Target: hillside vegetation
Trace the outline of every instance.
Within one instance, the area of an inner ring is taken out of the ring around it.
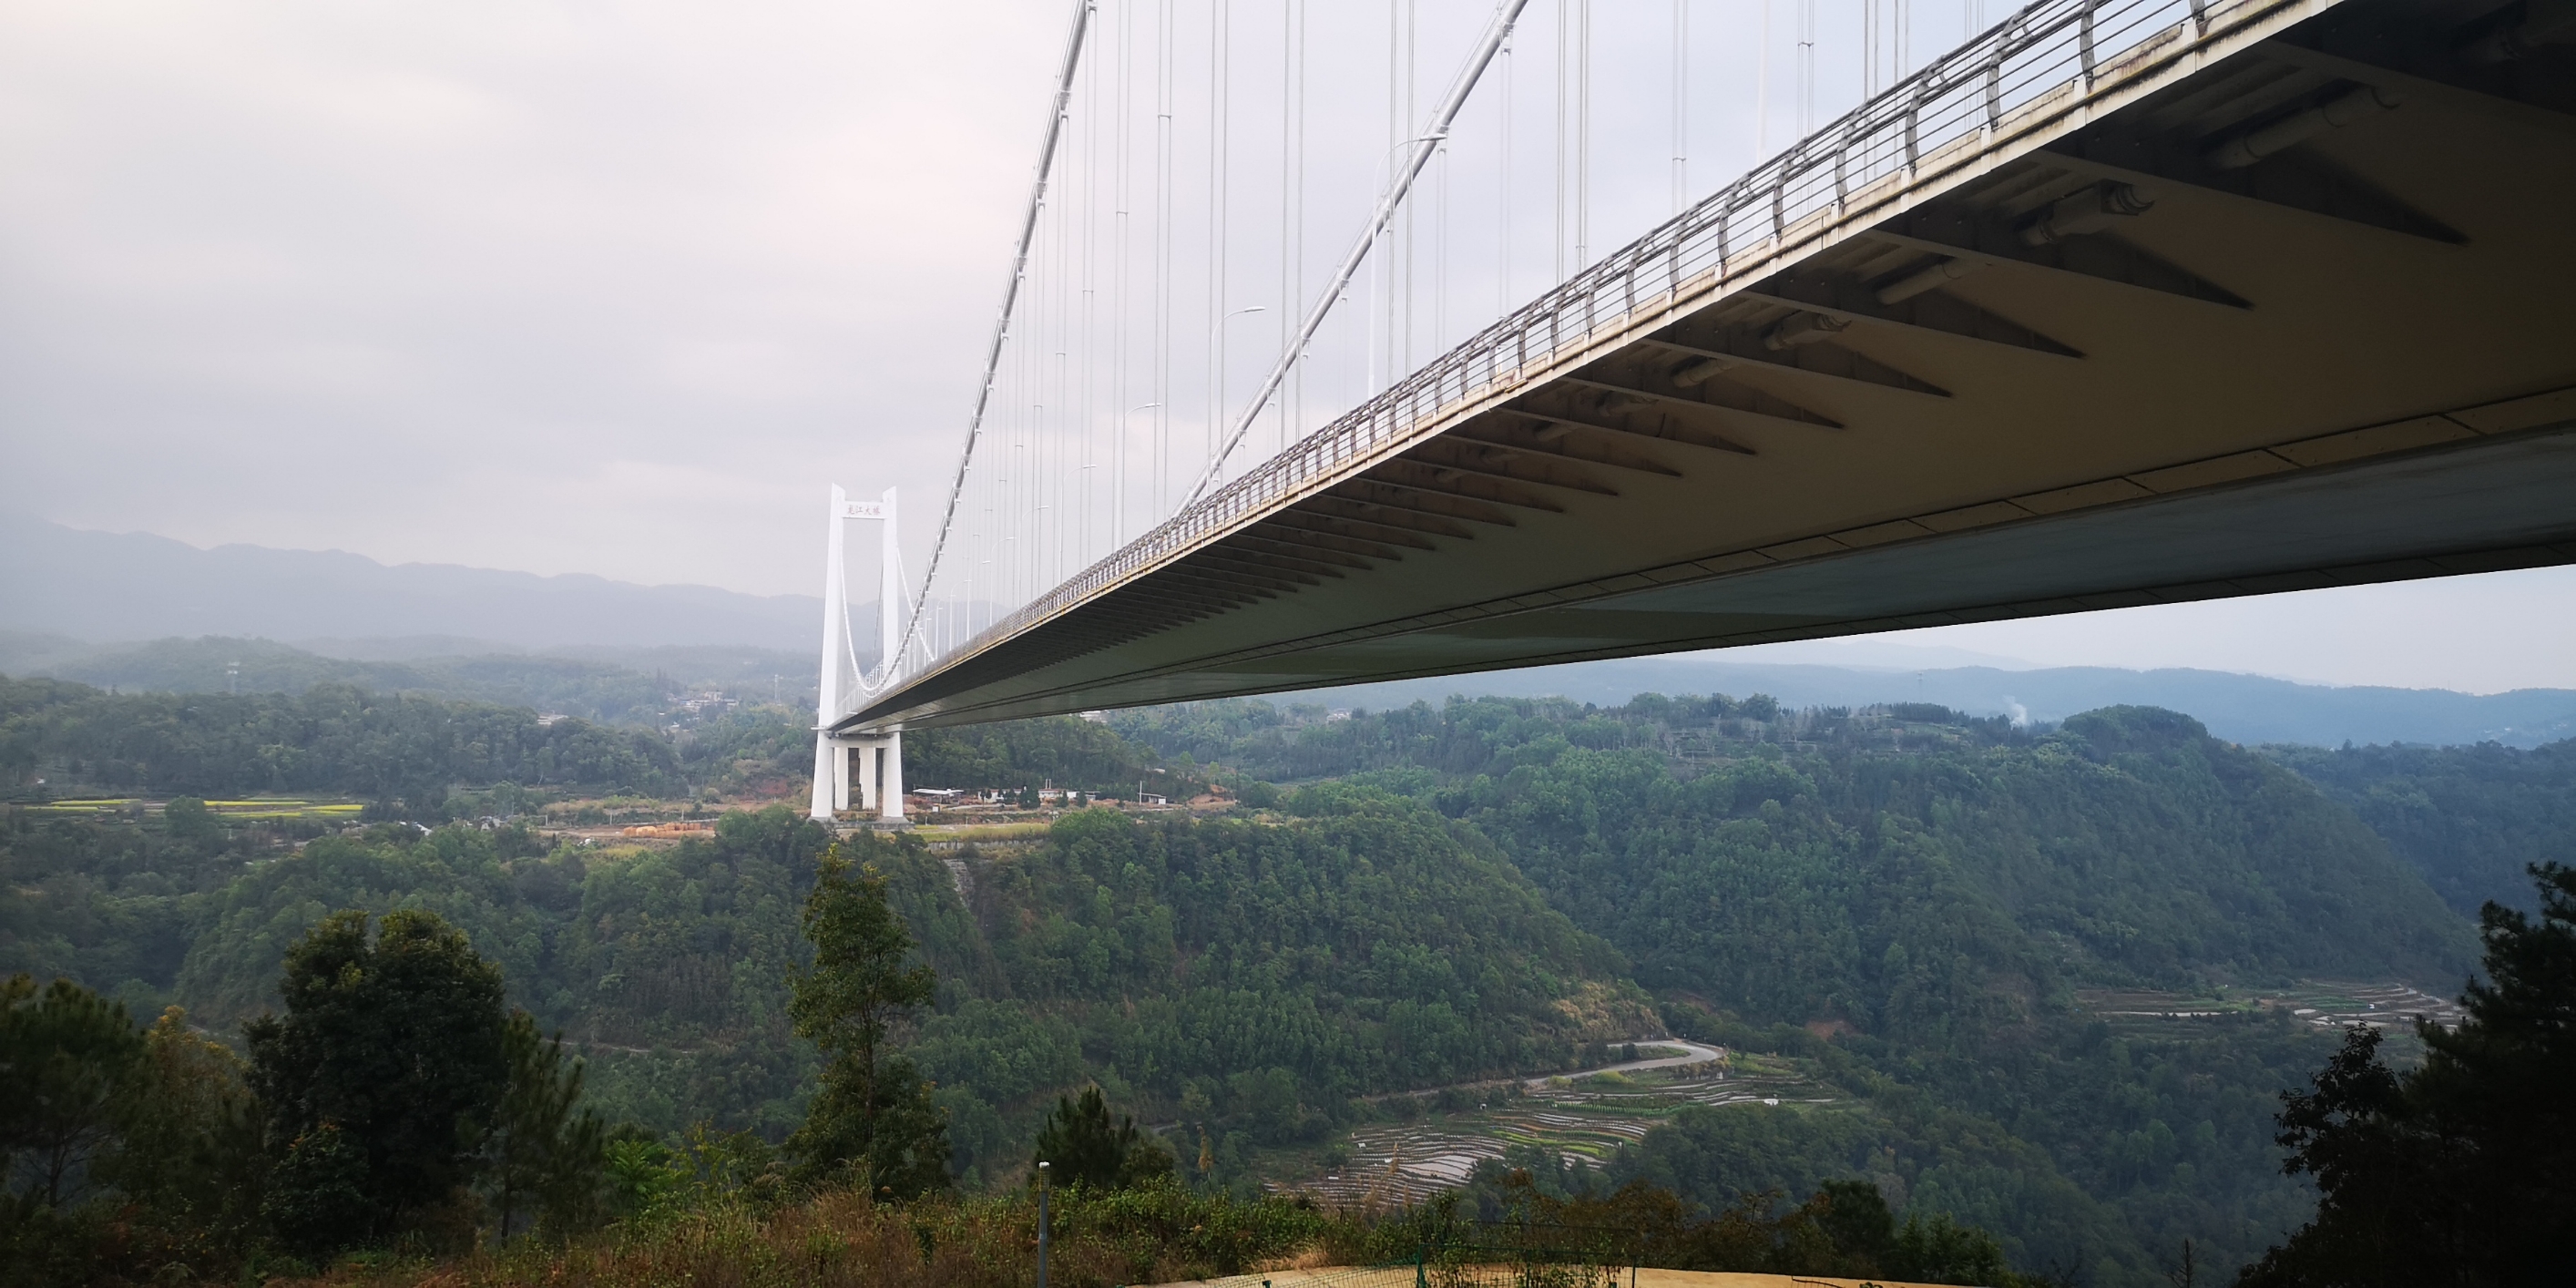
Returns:
[[[1613,950],[1575,928],[1475,838],[1427,811],[1395,801],[1304,824],[1137,824],[1105,811],[1066,819],[1047,846],[994,859],[965,855],[956,873],[917,844],[861,840],[944,980],[938,1012],[917,1033],[918,1059],[940,1084],[964,1166],[1006,1170],[1058,1090],[1094,1078],[1165,1119],[1185,1113],[1213,1128],[1212,1148],[1235,1175],[1247,1147],[1315,1139],[1351,1095],[1568,1065],[1579,1043],[1632,1036],[1656,1021]],[[799,957],[794,911],[828,833],[781,808],[724,817],[713,839],[624,854],[547,851],[526,832],[381,826],[362,836],[328,837],[216,880],[202,851],[171,837],[114,850],[114,827],[87,820],[18,820],[12,877],[33,890],[13,896],[1,967],[83,977],[145,1005],[174,1000],[220,1031],[264,1007],[284,948],[323,910],[422,908],[462,927],[511,980],[513,1000],[592,1051],[594,1094],[619,1117],[662,1132],[705,1118],[724,1128],[780,1132],[798,1116],[811,1070],[784,1030],[785,979]],[[191,894],[141,894],[186,882]]]
[[[607,728],[575,720],[543,722],[527,708],[383,695],[345,686],[321,684],[300,694],[111,694],[81,684],[0,678],[0,772],[12,777],[13,796],[41,777],[55,789],[216,797],[257,793],[336,793],[377,800],[435,819],[450,788],[498,784],[671,794],[685,791],[677,753],[667,739],[641,730]]]
[[[2529,910],[2537,907],[2525,867],[2539,857],[2576,855],[2576,740],[2525,750],[2490,743],[2460,747],[2381,746],[2340,748],[2274,747],[2265,752],[2325,789],[2386,840],[2457,912],[2473,917],[2486,901]]]
[[[2500,792],[2549,818],[2555,760],[2490,776],[2475,755],[2408,763],[2355,789],[2308,759],[2247,752],[2171,711],[2114,707],[2036,730],[1926,707],[1788,712],[1766,699],[1640,697],[1619,707],[1489,699],[1350,716],[1231,701],[910,738],[914,781],[1116,789],[1155,771],[1227,781],[1241,805],[1229,817],[1144,821],[1109,810],[1069,814],[1039,843],[934,853],[916,840],[854,840],[939,977],[934,1004],[898,1038],[945,1111],[953,1168],[970,1190],[1012,1185],[1055,1098],[1089,1083],[1166,1134],[1192,1186],[1241,1194],[1329,1163],[1348,1127],[1507,1094],[1491,1080],[1576,1066],[1590,1044],[1674,1033],[1773,1058],[1811,1081],[1822,1104],[1689,1109],[1595,1169],[1515,1155],[1550,1199],[1574,1201],[1632,1179],[1662,1184],[1713,1213],[1774,1188],[1792,1205],[1862,1175],[1907,1207],[1993,1229],[2015,1265],[2064,1268],[2105,1284],[2157,1282],[2186,1237],[2212,1268],[2244,1263],[2307,1217],[2313,1194],[2281,1171],[2271,1115],[2333,1049],[2333,1034],[2227,1000],[2303,978],[2402,981],[2447,994],[2475,966],[2475,933],[2435,890],[2446,874],[2551,844],[2546,826],[2482,833],[2470,819]],[[313,836],[227,822],[176,802],[159,816],[75,817],[16,808],[0,834],[0,969],[72,976],[149,1011],[176,1001],[217,1034],[268,1006],[286,945],[333,909],[424,909],[463,929],[508,982],[510,999],[587,1055],[590,1102],[644,1135],[673,1140],[697,1123],[780,1141],[804,1117],[818,1066],[788,1025],[786,980],[805,958],[796,915],[828,834],[784,808],[726,814],[712,836],[654,848],[582,848],[521,828],[374,826]],[[340,790],[429,823],[516,792],[666,792],[800,774],[811,744],[791,716],[751,712],[708,725],[685,743],[496,708],[317,687],[298,697],[118,696],[48,681],[0,687],[0,743],[22,794],[36,775],[112,776],[147,791]],[[2104,987],[2206,996],[2222,1015],[2159,1027],[2112,1026],[2077,998]],[[2427,847],[2356,799],[2403,779]]]

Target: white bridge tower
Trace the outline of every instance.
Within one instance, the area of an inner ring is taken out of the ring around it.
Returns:
[[[851,501],[842,486],[831,487],[816,732],[816,758],[809,816],[826,822],[850,807],[854,779],[861,811],[874,811],[881,820],[901,822],[905,815],[900,732],[892,730],[876,736],[836,735],[832,728],[856,709],[868,693],[885,689],[897,678],[903,576],[897,539],[897,495],[890,487],[875,502]],[[845,576],[845,524],[853,519],[881,522],[881,567],[878,607],[880,647],[874,681],[858,663],[849,626]]]

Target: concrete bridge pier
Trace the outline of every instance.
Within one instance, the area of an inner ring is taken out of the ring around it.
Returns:
[[[829,821],[839,813],[851,810],[854,785],[859,812],[875,814],[881,821],[898,822],[905,820],[901,738],[899,731],[877,736],[818,734],[815,782],[809,813],[817,821]]]

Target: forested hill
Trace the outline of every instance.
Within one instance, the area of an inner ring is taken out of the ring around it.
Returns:
[[[504,783],[667,795],[686,791],[678,751],[658,732],[604,727],[573,719],[544,721],[531,709],[373,693],[342,685],[318,685],[300,694],[113,694],[74,682],[0,679],[0,788],[15,796],[42,783],[57,794],[74,791],[222,796],[262,793],[324,793],[354,796],[434,820],[451,789]]]
[[[2020,1265],[2077,1265],[2099,1284],[2151,1284],[2186,1236],[2222,1271],[2306,1218],[2309,1192],[2282,1174],[2271,1115],[2322,1061],[2333,1037],[2246,995],[2319,978],[2456,991],[2475,957],[2470,928],[2364,819],[2411,818],[2445,846],[2468,836],[2497,864],[2556,833],[2478,830],[2491,799],[2545,819],[2562,762],[2532,752],[2499,778],[2483,752],[2278,759],[2214,739],[2186,715],[2115,707],[2035,730],[1927,706],[1788,712],[1766,699],[1640,697],[1617,707],[1494,698],[1349,716],[1230,701],[908,739],[918,782],[1123,787],[1154,768],[1227,782],[1241,803],[1228,817],[1142,821],[1105,810],[1063,817],[1045,838],[978,850],[861,838],[941,981],[937,1007],[904,1042],[933,1079],[972,1183],[1006,1183],[1052,1098],[1095,1079],[1143,1121],[1187,1124],[1175,1140],[1199,1184],[1245,1187],[1322,1164],[1353,1127],[1440,1109],[1394,1092],[1567,1067],[1580,1043],[1676,1031],[1808,1080],[1810,1101],[1686,1112],[1608,1161],[1600,1177],[1656,1177],[1715,1209],[1772,1184],[1800,1199],[1857,1174],[1998,1233]],[[827,834],[784,808],[727,813],[713,838],[592,849],[519,830],[377,824],[302,844],[174,802],[165,814],[104,818],[12,807],[0,832],[0,968],[66,973],[151,1010],[175,1000],[221,1030],[266,1003],[285,945],[329,909],[427,907],[465,928],[527,1007],[581,1045],[601,1107],[657,1133],[704,1121],[776,1135],[800,1116],[814,1065],[785,1024],[785,977],[802,952],[795,911]],[[688,790],[727,775],[801,773],[810,737],[783,711],[674,740],[493,708],[318,688],[295,698],[129,695],[26,681],[0,687],[0,742],[18,775],[74,770],[164,791],[258,783],[464,796],[524,779],[549,791]],[[2091,989],[2205,998],[2214,1014],[2191,1022],[2112,1021]],[[565,772],[587,746],[618,750],[645,769]]]
[[[2006,1232],[2018,1254],[2131,1281],[2188,1236],[2221,1273],[2305,1213],[2304,1191],[2279,1175],[2270,1114],[2328,1045],[2317,1031],[2238,1021],[2116,1033],[2076,998],[2082,988],[2161,988],[2213,999],[2302,977],[2413,982],[2435,993],[2454,993],[2476,959],[2472,930],[2352,812],[2300,776],[2167,710],[2113,707],[2037,731],[1929,707],[1783,712],[1772,701],[1642,696],[1618,708],[1497,698],[1334,717],[1217,702],[1112,717],[1132,740],[1282,778],[1335,775],[1409,794],[1486,835],[1577,924],[1620,947],[1679,1030],[1787,1050],[1812,1032],[1836,1035],[1808,1049],[1843,1064],[1845,1085],[1878,1087],[1858,1116],[1709,1116],[1654,1133],[1611,1173],[1657,1179],[1712,1202],[1757,1183],[1804,1192],[1837,1169],[1882,1157],[1916,1193]],[[2034,1154],[1979,1154],[2000,1139]]]
[[[535,708],[605,723],[659,727],[692,714],[688,701],[711,691],[810,710],[814,698],[813,657],[745,647],[567,648],[544,653],[510,650],[488,642],[441,637],[419,640],[316,642],[344,651],[326,654],[266,639],[211,636],[110,645],[0,630],[0,673],[81,682],[101,689],[192,694],[302,694],[319,685],[347,686],[376,693]]]
[[[933,857],[917,842],[851,841],[884,874],[942,984],[937,1012],[914,1036],[915,1055],[938,1083],[964,1163],[994,1175],[1009,1171],[1055,1093],[1093,1079],[1162,1121],[1184,1116],[1215,1128],[1211,1165],[1222,1181],[1244,1175],[1244,1149],[1319,1140],[1357,1095],[1570,1065],[1580,1044],[1650,1034],[1659,1022],[1614,949],[1570,924],[1474,832],[1409,802],[1358,792],[1299,824],[1134,822],[1106,810],[1067,818],[1039,848]],[[796,908],[830,833],[782,808],[725,815],[714,837],[664,849],[601,855],[544,846],[526,832],[384,825],[252,865],[225,851],[223,831],[185,822],[136,836],[85,818],[14,819],[6,837],[9,893],[0,899],[0,975],[23,968],[66,974],[147,1004],[174,999],[220,1032],[268,1005],[284,949],[322,910],[417,907],[439,912],[503,967],[515,998],[592,1055],[594,1092],[613,1116],[666,1132],[703,1120],[779,1133],[800,1117],[812,1063],[786,1030],[787,977],[802,955]]]
[[[1215,703],[1122,714],[1115,725],[1132,739],[1278,779],[1351,774],[1420,795],[1448,814],[1475,822],[1580,922],[1622,944],[1652,985],[1706,989],[1728,1006],[1779,1019],[1893,1020],[1885,1008],[1937,1004],[1883,964],[1907,955],[1899,927],[1937,928],[1960,951],[2018,975],[2035,996],[2076,979],[2174,983],[2362,971],[2450,987],[2474,961],[2473,937],[2368,827],[2293,772],[2208,734],[2191,718],[2150,708],[2106,708],[2042,733],[1929,707],[1784,712],[1766,699],[1641,697],[1615,709],[1544,700],[1484,699],[1292,724],[1262,703]]]
[[[2528,910],[2535,906],[2528,864],[2576,855],[2576,739],[2527,750],[2490,744],[2463,747],[2349,746],[2335,750],[2301,747],[2267,747],[2266,753],[2318,784],[2350,808],[2424,876],[2455,910],[2472,917],[2488,901]]]
[[[316,793],[354,797],[379,807],[379,816],[430,821],[469,816],[494,787],[520,801],[580,792],[684,797],[764,783],[796,785],[811,769],[811,732],[803,717],[775,705],[693,713],[685,726],[637,728],[541,714],[528,707],[315,681],[288,693],[114,692],[77,682],[0,677],[0,799],[91,794],[230,796],[264,793]],[[907,743],[909,777],[914,786],[1033,788],[1049,785],[1134,795],[1140,783],[1159,794],[1187,797],[1204,786],[1185,756],[1172,768],[1150,764],[1150,754],[1091,721],[1060,719],[918,732]]]
[[[1683,781],[1654,752],[1529,744],[1503,774],[1481,773],[1443,794],[1450,807],[1497,839],[1562,908],[1631,952],[1650,986],[1689,988],[1749,1014],[1788,1019],[1843,1019],[1873,1033],[1924,1034],[1964,1022],[2000,1020],[2074,982],[2227,983],[2314,975],[2400,977],[2443,989],[2474,963],[2474,939],[2368,829],[2295,775],[2205,733],[2189,718],[2150,709],[2118,708],[2079,716],[2029,745],[1745,758]]]

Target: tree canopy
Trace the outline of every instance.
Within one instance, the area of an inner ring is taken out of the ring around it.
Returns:
[[[825,1055],[819,1089],[805,1123],[788,1143],[807,1179],[843,1179],[869,1192],[907,1198],[950,1186],[945,1112],[930,1100],[929,1089],[906,1057],[888,1049],[890,1030],[934,998],[934,973],[912,959],[914,939],[887,901],[885,880],[871,871],[860,870],[836,848],[821,857],[800,922],[815,951],[811,965],[794,977],[789,1010],[797,1032]]]
[[[2464,999],[2469,1017],[2453,1031],[2418,1022],[2427,1055],[2422,1065],[2400,1073],[2380,1061],[2380,1031],[2358,1025],[2305,1091],[2285,1094],[2278,1142],[2290,1151],[2287,1170],[2313,1175],[2321,1196],[2316,1216],[2246,1272],[2248,1288],[2303,1288],[2308,1285],[2521,1284],[2561,1281],[2576,1270],[2576,868],[2551,863],[2532,869],[2541,896],[2539,917],[2491,903],[2482,911],[2485,979],[2471,981]]]
[[[365,1241],[419,1221],[472,1175],[475,1136],[491,1121],[509,1079],[502,976],[472,949],[464,934],[427,912],[388,913],[371,936],[369,914],[352,910],[328,915],[287,949],[280,989],[286,1013],[262,1016],[243,1025],[253,1088],[268,1116],[270,1137],[285,1151],[280,1174],[270,1185],[270,1200],[291,1243],[323,1249]]]

